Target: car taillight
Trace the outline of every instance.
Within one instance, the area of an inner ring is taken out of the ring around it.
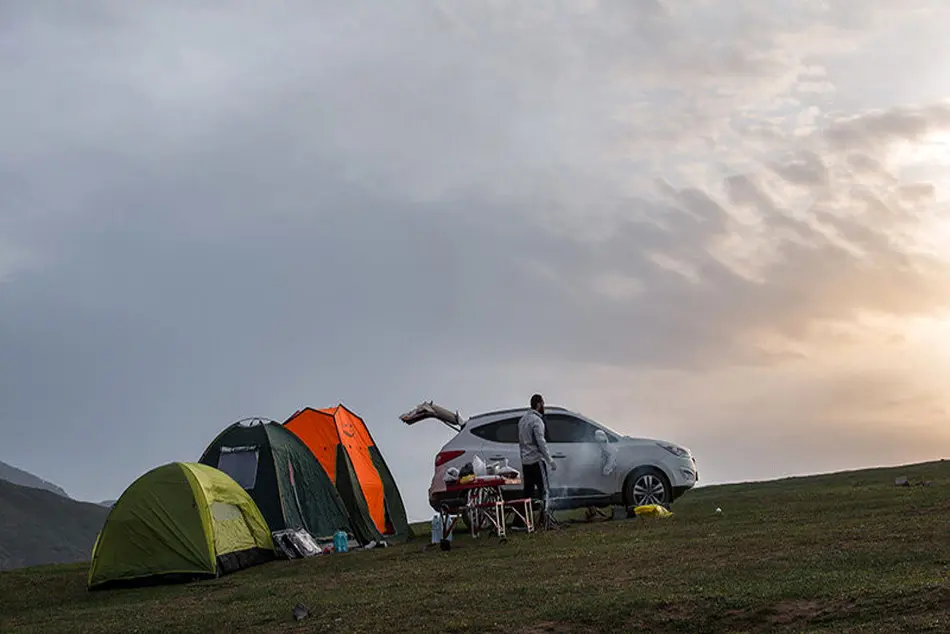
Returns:
[[[437,467],[458,457],[466,453],[462,450],[451,450],[449,451],[443,451],[437,454],[435,461],[435,466]]]

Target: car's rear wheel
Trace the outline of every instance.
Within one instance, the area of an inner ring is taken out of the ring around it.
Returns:
[[[666,476],[658,469],[651,467],[643,467],[637,469],[628,476],[625,484],[624,497],[627,504],[633,506],[650,505],[655,504],[668,508],[672,501],[672,488]]]

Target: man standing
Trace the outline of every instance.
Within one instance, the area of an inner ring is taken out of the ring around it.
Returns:
[[[548,465],[552,471],[556,470],[556,466],[549,452],[545,438],[545,426],[543,418],[544,410],[544,402],[541,394],[536,394],[531,397],[530,410],[523,415],[518,424],[518,434],[524,485],[524,498],[546,500],[547,488],[547,476],[546,469]],[[539,495],[534,495],[536,488]]]

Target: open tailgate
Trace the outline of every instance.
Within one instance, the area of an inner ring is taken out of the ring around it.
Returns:
[[[403,414],[399,417],[405,424],[412,425],[421,421],[433,418],[442,422],[454,430],[459,431],[464,426],[464,421],[458,412],[453,412],[430,401],[421,403],[411,410]]]

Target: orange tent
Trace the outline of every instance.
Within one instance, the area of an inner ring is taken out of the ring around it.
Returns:
[[[284,423],[285,427],[303,441],[320,462],[338,490],[356,530],[366,533],[370,539],[378,539],[382,536],[399,536],[408,534],[408,522],[403,502],[392,475],[364,422],[359,416],[341,404],[334,408],[318,409],[306,408],[297,412]]]

